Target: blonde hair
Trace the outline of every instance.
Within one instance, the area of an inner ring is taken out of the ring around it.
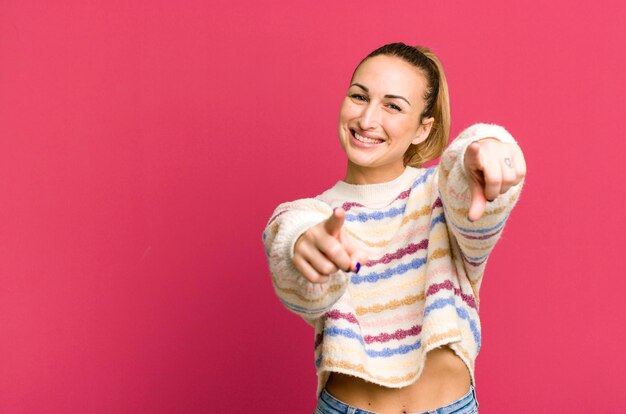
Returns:
[[[411,144],[404,155],[404,164],[419,168],[425,163],[439,157],[447,145],[450,128],[450,111],[448,87],[446,78],[440,61],[430,49],[422,46],[409,46],[403,43],[392,43],[381,47],[370,53],[359,65],[369,58],[380,55],[395,56],[420,69],[425,76],[427,85],[424,98],[426,104],[423,112],[420,116],[420,123],[425,118],[433,117],[434,121],[428,136],[424,141],[416,145]]]

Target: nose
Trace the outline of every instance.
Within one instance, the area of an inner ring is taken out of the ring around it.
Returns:
[[[364,107],[360,117],[359,118],[359,127],[363,130],[373,129],[380,124],[380,110],[377,104],[371,102],[366,106]]]

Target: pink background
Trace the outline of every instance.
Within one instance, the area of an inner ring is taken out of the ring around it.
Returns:
[[[271,285],[260,234],[278,203],[317,194],[344,176],[345,161],[335,133],[339,107],[355,64],[373,48],[392,41],[427,44],[441,56],[450,82],[454,135],[475,121],[503,124],[523,145],[529,170],[525,191],[489,264],[482,289],[483,347],[477,361],[477,390],[482,413],[615,412],[626,410],[623,307],[626,186],[625,182],[626,20],[622,2],[404,1],[367,2],[109,1],[3,1],[0,9],[0,413],[177,413],[312,412],[316,401],[312,329],[280,305]]]

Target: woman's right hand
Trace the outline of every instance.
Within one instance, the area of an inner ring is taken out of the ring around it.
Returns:
[[[294,246],[293,262],[296,268],[308,280],[313,283],[323,283],[329,281],[329,275],[340,270],[358,272],[361,266],[367,259],[366,254],[356,246],[344,229],[345,211],[341,208],[335,208],[331,216],[326,220],[310,228],[299,237]]]

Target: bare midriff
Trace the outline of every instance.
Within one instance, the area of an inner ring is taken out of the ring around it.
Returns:
[[[391,388],[378,385],[350,375],[332,372],[325,389],[334,397],[348,404],[361,409],[384,414],[412,413],[433,410],[454,402],[467,393],[470,389],[471,381],[469,370],[463,361],[447,345],[427,352],[424,369],[416,382],[403,388]]]

